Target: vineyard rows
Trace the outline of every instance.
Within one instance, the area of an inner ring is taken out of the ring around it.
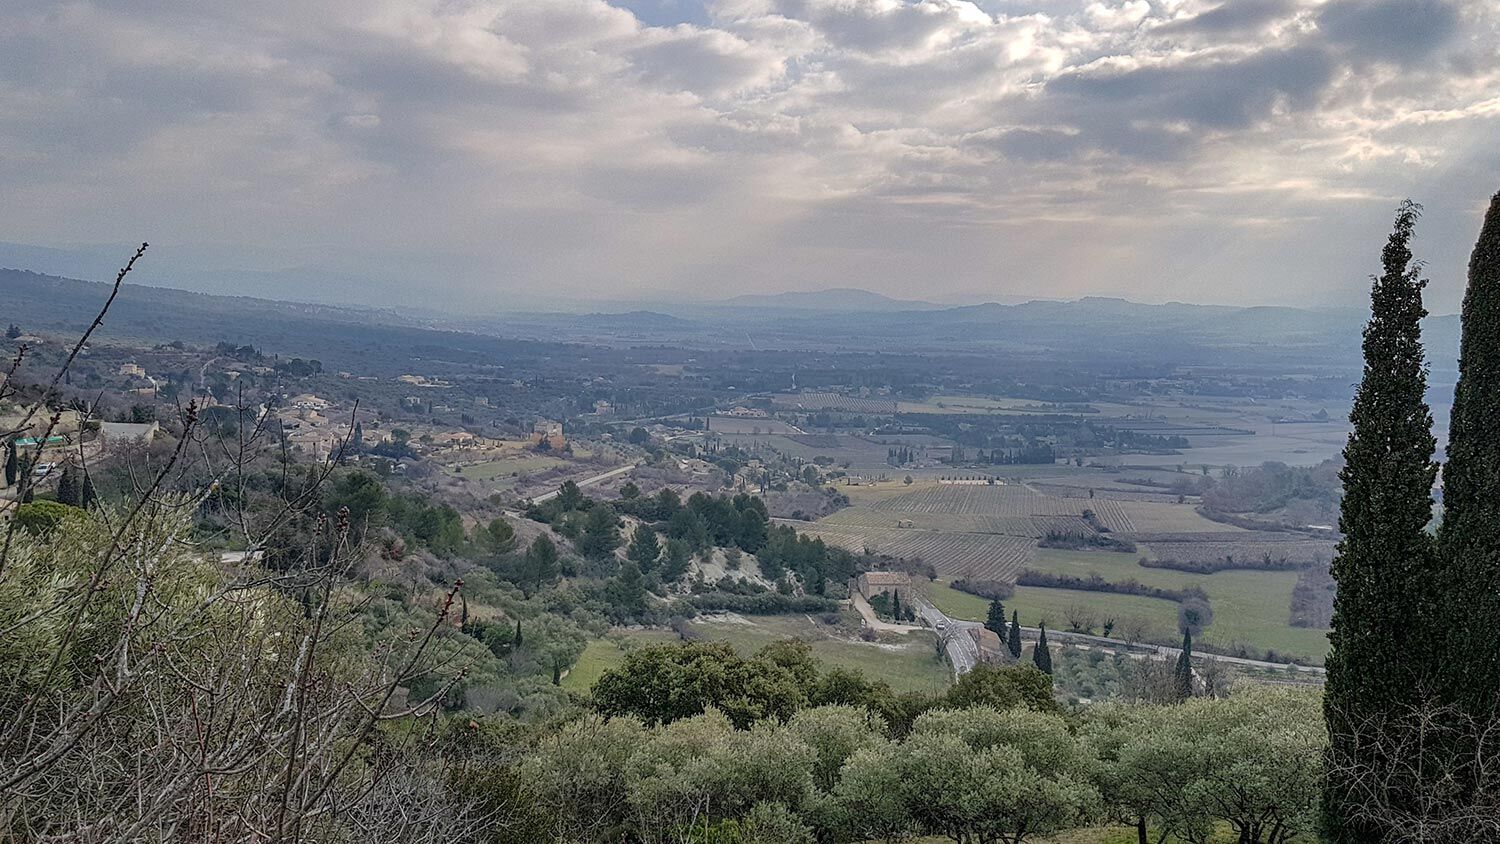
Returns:
[[[798,407],[810,410],[824,409],[838,411],[862,413],[893,414],[897,412],[897,405],[895,401],[859,398],[830,393],[801,393],[797,394],[780,394],[772,396],[772,402],[780,406]]]
[[[1123,532],[1133,529],[1132,521],[1118,502],[1109,500],[1064,498],[1041,494],[1025,486],[1016,484],[974,485],[953,484],[930,487],[896,496],[873,503],[871,509],[889,513],[939,515],[1026,517],[1051,516],[1081,516],[1085,510],[1092,510],[1102,526],[1112,531]]]
[[[1091,488],[1054,484],[1030,483],[1031,488],[1047,495],[1065,498],[1088,498],[1091,490],[1094,494],[1094,500],[1103,499],[1122,501],[1166,503],[1176,503],[1178,496],[1172,493],[1138,489],[1124,489],[1116,487],[1097,487]]]
[[[1009,580],[1034,558],[1034,543],[1030,538],[985,534],[875,528],[819,524],[796,524],[798,531],[854,552],[868,551],[909,560],[920,560],[931,565],[941,574],[987,579]]]
[[[938,531],[997,534],[1038,539],[1052,532],[1075,534],[1093,533],[1094,529],[1080,516],[1024,516],[978,515],[946,513],[919,513],[907,511],[894,511],[861,506],[840,510],[820,520],[818,524],[874,528],[896,528]]]

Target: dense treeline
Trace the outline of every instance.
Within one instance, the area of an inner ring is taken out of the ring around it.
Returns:
[[[1050,530],[1038,543],[1038,547],[1074,550],[1092,550],[1133,553],[1138,549],[1134,542],[1098,532]]]
[[[1180,603],[1192,599],[1207,601],[1207,595],[1201,588],[1193,586],[1176,589],[1146,585],[1132,578],[1121,581],[1110,581],[1095,573],[1086,577],[1024,569],[1016,576],[1016,585],[1042,587],[1151,597]]]
[[[1223,571],[1240,570],[1271,571],[1297,571],[1316,565],[1316,560],[1273,556],[1267,551],[1259,558],[1226,556],[1211,558],[1185,559],[1141,557],[1137,564],[1147,568],[1158,568],[1200,574],[1210,574]]]

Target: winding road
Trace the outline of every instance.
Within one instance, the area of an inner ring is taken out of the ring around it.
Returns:
[[[596,485],[617,476],[631,472],[641,464],[637,462],[624,465],[603,473],[576,482],[580,488]],[[533,503],[540,504],[557,496],[560,492],[560,488],[538,495],[532,499]]]
[[[980,627],[980,623],[951,618],[935,607],[921,595],[911,599],[924,623],[935,630],[943,642],[955,675],[961,675],[971,670],[979,661],[978,647],[967,633],[968,628]],[[1181,649],[1176,647],[1131,643],[1099,636],[1054,630],[1047,633],[1052,642],[1072,642],[1093,645],[1145,656],[1153,655],[1173,659],[1181,655]],[[1194,652],[1193,657],[1198,660],[1212,658],[1222,663],[1267,670],[1290,670],[1315,677],[1321,677],[1326,673],[1323,667],[1264,661],[1224,655]],[[1023,637],[1034,641],[1039,635],[1038,628],[1021,627]]]

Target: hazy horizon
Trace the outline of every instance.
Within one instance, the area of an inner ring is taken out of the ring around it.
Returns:
[[[945,304],[1100,296],[1231,305],[1361,306],[1396,204],[1408,196],[1426,205],[1415,251],[1427,264],[1429,309],[1454,312],[1483,205],[1500,183],[1500,11],[1484,0],[1020,2],[1016,0],[547,0],[543,2],[145,4],[22,2],[0,9],[0,181],[0,242],[1,265],[99,280],[120,260],[115,244],[153,242],[137,282],[265,298],[492,312],[570,302],[641,302],[846,287]]]

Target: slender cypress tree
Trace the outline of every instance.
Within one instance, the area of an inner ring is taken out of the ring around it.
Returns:
[[[1049,647],[1045,633],[1045,624],[1040,624],[1039,629],[1039,637],[1033,653],[1033,664],[1040,670],[1049,675],[1053,673],[1052,661]]]
[[[1008,631],[1003,604],[998,600],[992,600],[989,605],[988,612],[984,627],[997,635],[1001,642],[1007,642],[1008,636]]]
[[[6,452],[4,466],[4,478],[6,487],[14,485],[17,481],[19,473],[19,464],[16,446],[14,440],[9,440],[6,445]]]
[[[1191,629],[1184,629],[1184,635],[1182,648],[1177,661],[1174,673],[1175,692],[1178,699],[1184,701],[1192,697],[1194,688],[1191,658],[1192,650]]]
[[[1372,281],[1372,315],[1363,335],[1364,371],[1350,415],[1353,430],[1345,447],[1340,525],[1343,535],[1331,567],[1337,583],[1324,702],[1332,761],[1324,799],[1325,831],[1332,842],[1380,841],[1380,833],[1351,821],[1350,786],[1338,773],[1351,767],[1382,773],[1387,768],[1370,742],[1356,742],[1354,732],[1400,712],[1432,684],[1431,668],[1440,645],[1440,585],[1433,583],[1434,544],[1425,529],[1431,519],[1431,490],[1436,471],[1431,414],[1425,401],[1426,370],[1419,323],[1425,315],[1419,266],[1413,262],[1410,243],[1421,208],[1407,200],[1399,207],[1393,231],[1382,253],[1384,273]]]
[[[58,502],[64,504],[75,507],[82,507],[82,484],[72,465],[68,464],[64,466],[59,477],[56,495]]]
[[[97,500],[97,492],[90,474],[85,473],[83,477],[81,492],[81,501],[80,506],[86,509],[92,506]]]
[[[1478,713],[1489,713],[1500,701],[1500,637],[1495,636],[1494,628],[1500,601],[1500,499],[1500,437],[1494,432],[1500,405],[1500,196],[1498,192],[1492,199],[1470,261],[1468,284],[1463,303],[1459,371],[1451,418],[1447,460],[1443,473],[1443,516],[1437,539],[1440,553],[1448,568],[1452,600],[1440,609],[1451,637],[1449,651],[1462,657],[1449,660],[1444,685],[1445,697]]]
[[[1021,631],[1018,618],[1018,611],[1013,611],[1011,622],[1008,633],[1007,645],[1013,657],[1018,660],[1021,656],[1022,652]]]

